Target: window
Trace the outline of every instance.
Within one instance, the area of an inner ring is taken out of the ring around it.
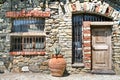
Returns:
[[[44,51],[45,45],[45,37],[41,37],[37,36],[36,37],[34,36],[30,37],[32,36],[27,37],[25,36],[12,36],[11,39],[11,51]]]
[[[32,32],[30,31],[35,32],[43,32],[44,30],[44,19],[35,18],[31,18],[25,19],[27,18],[23,19],[25,18],[21,19],[14,19],[13,22],[12,32]]]
[[[22,54],[24,53],[25,55],[25,52],[30,52],[26,54],[30,55],[31,53],[34,54],[31,52],[45,52],[45,40],[44,25],[44,19],[38,18],[20,18],[18,19],[14,19],[13,22],[11,37],[11,52],[13,52],[17,54],[20,53],[18,54]]]

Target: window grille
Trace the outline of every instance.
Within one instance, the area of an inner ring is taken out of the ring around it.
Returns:
[[[45,35],[39,35],[43,33],[44,33],[44,24],[45,20],[40,18],[18,18],[17,20],[17,18],[13,20],[12,30],[11,41],[11,52],[12,52],[16,51],[15,52],[19,51],[23,52],[21,51],[28,52],[36,52],[45,51]],[[23,36],[24,32],[25,34],[28,33],[30,34],[24,35]],[[40,34],[35,34],[38,33]],[[23,34],[21,34],[22,32]]]
[[[23,18],[21,19],[14,19],[13,22],[12,32],[32,32],[30,31],[34,32],[38,32],[42,31],[40,32],[44,31],[44,19],[38,18]]]
[[[33,36],[35,37],[31,36],[33,37],[29,36],[12,36],[11,39],[11,51],[33,51],[31,52],[36,51],[44,51],[45,47],[45,37]]]
[[[111,19],[103,16],[93,14],[89,14],[85,13],[87,14],[83,14],[77,15],[79,14],[73,14],[72,17],[72,31],[73,29],[72,33],[73,31],[72,36],[72,54],[73,58],[72,56],[72,62],[75,63],[82,63],[83,62],[83,58],[82,45],[83,40],[82,39],[82,34],[83,36],[82,31],[82,27],[83,21],[113,21]]]

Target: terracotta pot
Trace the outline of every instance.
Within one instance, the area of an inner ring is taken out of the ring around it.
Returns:
[[[52,55],[52,57],[49,61],[49,66],[51,73],[52,76],[59,76],[57,77],[63,76],[64,70],[65,72],[66,62],[62,55]]]

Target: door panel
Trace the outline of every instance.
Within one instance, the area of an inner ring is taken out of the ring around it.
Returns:
[[[110,27],[106,26],[108,27],[104,26],[99,26],[97,27],[92,27],[92,69],[95,70],[106,70],[111,69],[111,31]]]

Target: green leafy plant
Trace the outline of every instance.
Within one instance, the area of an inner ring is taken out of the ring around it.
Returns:
[[[58,46],[55,46],[53,50],[55,55],[59,55],[61,50],[61,46],[60,45],[56,45]]]

